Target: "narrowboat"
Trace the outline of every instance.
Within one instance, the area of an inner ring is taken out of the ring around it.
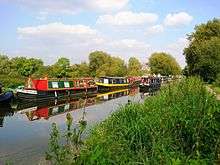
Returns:
[[[13,92],[10,91],[8,92],[3,93],[3,88],[2,90],[3,86],[0,81],[0,103],[1,107],[5,105],[9,104],[14,95],[13,96]]]
[[[4,92],[6,93],[1,93],[0,96],[0,105],[2,106],[6,105],[10,103],[14,95],[13,96],[13,92]]]
[[[129,83],[127,78],[123,77],[100,77],[96,83],[96,84],[98,87],[98,91],[100,92],[104,92],[120,89],[124,88],[128,88],[129,87]]]
[[[149,92],[157,90],[161,87],[161,79],[159,77],[149,76],[144,76],[141,78],[141,82],[139,86],[141,92],[146,91],[146,92],[149,91]]]
[[[141,81],[141,77],[127,77],[127,78],[129,85],[130,88],[138,87],[140,85]]]
[[[20,99],[39,100],[65,98],[73,96],[89,94],[97,93],[97,87],[94,80],[90,78],[78,79],[69,80],[67,79],[50,79],[46,78],[42,79],[33,79],[29,78],[25,85],[24,89],[18,89],[17,92],[17,97]]]

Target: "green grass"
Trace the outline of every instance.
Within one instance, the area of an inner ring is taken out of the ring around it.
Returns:
[[[215,94],[220,94],[220,87],[214,86],[211,88],[217,93]]]
[[[132,103],[122,107],[109,118],[94,128],[89,138],[85,141],[85,145],[81,150],[80,155],[77,161],[80,164],[166,164],[211,164],[218,159],[218,155],[220,152],[220,104],[216,100],[206,89],[201,81],[196,78],[189,78],[181,81],[173,83],[161,90],[159,94],[145,100],[144,104],[138,104]]]

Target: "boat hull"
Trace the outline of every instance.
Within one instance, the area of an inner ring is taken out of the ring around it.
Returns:
[[[83,88],[79,89],[65,90],[50,90],[46,91],[28,90],[18,90],[17,92],[17,96],[19,99],[32,100],[50,100],[66,98],[77,96],[80,96],[93,94],[97,93],[97,87],[92,87],[94,88]]]
[[[7,92],[0,95],[0,105],[2,105],[10,103],[13,97],[13,92]]]
[[[98,92],[107,92],[115,90],[124,89],[129,88],[129,84],[112,84],[98,83],[97,81],[96,85],[98,86]]]

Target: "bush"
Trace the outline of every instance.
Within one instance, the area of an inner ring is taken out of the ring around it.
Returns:
[[[220,87],[220,74],[218,74],[216,80],[215,81],[215,85],[219,87]]]
[[[90,137],[85,141],[85,145],[82,149],[78,160],[78,164],[188,164],[213,164],[214,161],[218,159],[218,155],[220,152],[220,121],[219,116],[220,106],[219,102],[215,100],[214,96],[208,93],[200,80],[196,78],[189,78],[181,81],[173,83],[161,90],[160,94],[147,99],[143,104],[138,104],[132,103],[122,107],[108,119],[96,127],[92,132]]]
[[[24,85],[26,79],[20,76],[14,75],[0,75],[0,81],[4,86],[4,88],[12,88],[14,89],[19,86]]]

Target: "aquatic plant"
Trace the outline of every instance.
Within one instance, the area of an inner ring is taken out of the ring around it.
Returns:
[[[50,138],[48,147],[48,151],[46,153],[46,159],[50,161],[53,164],[72,164],[76,162],[77,158],[79,155],[80,148],[83,143],[81,138],[87,124],[87,122],[83,119],[79,121],[79,126],[77,127],[72,128],[73,123],[73,119],[69,112],[68,114],[67,112],[66,119],[66,123],[67,129],[64,134],[65,135],[61,136],[60,131],[55,123],[52,124],[52,130],[50,134]],[[65,140],[67,142],[64,142],[64,138]]]
[[[218,156],[220,152],[220,103],[207,91],[202,82],[197,78],[190,78],[188,79],[184,79],[180,82],[175,82],[163,88],[158,95],[146,99],[143,104],[138,103],[130,103],[122,107],[110,117],[95,128],[92,132],[90,136],[86,141],[80,152],[77,162],[79,164],[212,164],[219,159]]]

